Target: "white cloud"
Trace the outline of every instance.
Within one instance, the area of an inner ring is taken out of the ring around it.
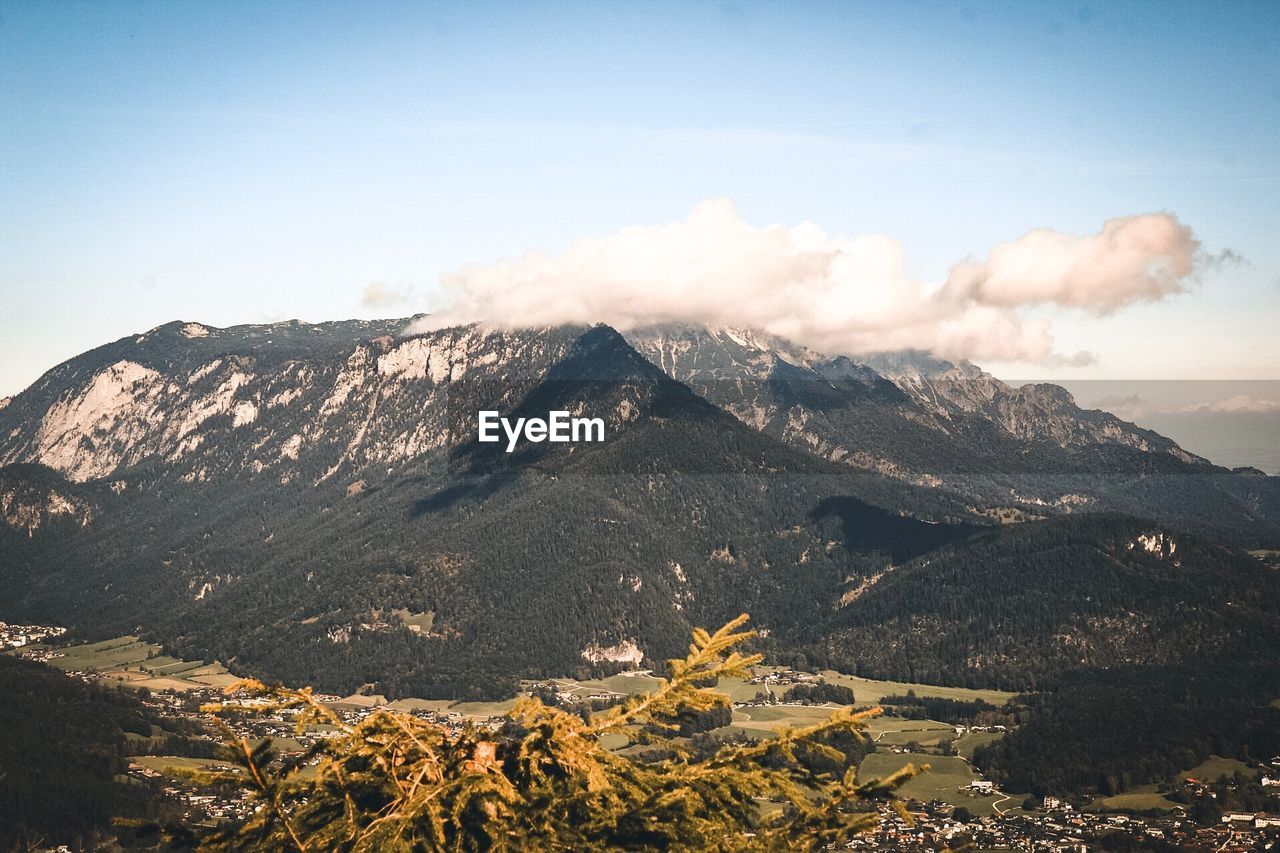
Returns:
[[[1099,234],[1080,236],[1039,229],[993,249],[985,260],[956,263],[945,283],[927,283],[909,276],[903,246],[887,236],[831,237],[814,224],[754,226],[745,221],[728,200],[709,200],[696,205],[687,220],[665,225],[627,227],[607,237],[580,240],[558,255],[532,251],[519,259],[486,266],[469,266],[442,279],[447,309],[414,325],[416,330],[479,320],[504,327],[603,322],[622,329],[663,321],[752,326],[829,353],[857,354],[911,348],[926,349],[948,358],[1089,364],[1090,353],[1056,354],[1049,320],[1024,318],[1018,309],[1047,303],[1106,314],[1133,302],[1157,300],[1184,289],[1202,266],[1199,242],[1172,214],[1159,213],[1108,220]]]
[[[1157,213],[1108,219],[1098,234],[1081,236],[1061,233],[1045,228],[1033,230],[1014,241],[995,246],[983,263],[961,263],[954,266],[942,292],[952,298],[1008,307],[1050,303],[1105,314],[1134,302],[1155,300],[1184,291],[1204,260],[1192,231],[1171,214]]]

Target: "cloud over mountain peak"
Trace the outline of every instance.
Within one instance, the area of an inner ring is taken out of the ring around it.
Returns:
[[[477,320],[505,327],[604,322],[621,329],[666,321],[750,326],[832,353],[852,355],[904,349],[924,349],[949,358],[1086,363],[1087,353],[1067,357],[1055,351],[1050,321],[1025,316],[1021,310],[1042,304],[1106,314],[1137,302],[1158,300],[1185,290],[1207,262],[1191,229],[1166,212],[1109,219],[1096,235],[1073,235],[1042,227],[992,249],[984,261],[959,261],[943,283],[924,282],[909,274],[902,244],[884,235],[830,236],[813,222],[759,227],[746,222],[727,198],[698,203],[685,220],[662,225],[626,227],[609,236],[581,239],[559,254],[529,252],[521,258],[489,265],[471,265],[442,278],[446,309],[416,324],[418,330]]]

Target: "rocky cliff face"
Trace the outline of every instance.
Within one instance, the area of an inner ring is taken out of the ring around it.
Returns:
[[[464,326],[401,339],[403,321],[355,322],[315,326],[293,323],[218,329],[194,323],[172,323],[85,354],[52,370],[0,410],[0,464],[31,462],[47,465],[78,481],[106,478],[141,465],[160,465],[191,481],[244,472],[291,478],[304,456],[327,462],[323,476],[406,462],[444,449],[459,439],[447,416],[450,392],[487,385],[494,404],[512,408],[525,388],[565,355],[577,330],[496,331]],[[868,366],[843,357],[833,358],[752,330],[665,325],[634,330],[626,338],[649,361],[749,425],[829,459],[922,484],[947,484],[950,471],[1015,469],[1028,445],[1069,451],[1093,447],[1122,447],[1195,465],[1204,463],[1169,440],[1104,413],[1080,410],[1065,390],[1046,384],[1014,389],[969,364],[954,365],[911,352],[878,357]]]
[[[171,473],[188,482],[241,474],[272,476],[286,482],[322,465],[318,480],[421,459],[457,443],[459,424],[451,421],[450,396],[486,386],[493,404],[513,406],[526,388],[566,353],[575,336],[572,330],[503,332],[470,327],[449,329],[403,339],[378,328],[354,330],[385,333],[356,337],[345,327],[317,338],[312,347],[260,338],[261,331],[215,330],[193,324],[172,324],[62,365],[0,413],[0,463],[38,462],[79,481],[107,478],[144,465]],[[222,348],[168,358],[169,348],[183,338],[205,345],[217,335]]]
[[[14,530],[25,532],[29,538],[43,528],[65,524],[80,528],[88,525],[94,517],[94,507],[90,499],[46,470],[31,466],[19,466],[15,468],[0,468],[0,523]]]
[[[1067,391],[1059,386],[1045,383],[1011,387],[970,363],[953,364],[921,353],[907,352],[877,355],[869,359],[869,364],[900,387],[924,408],[946,418],[964,415],[978,415],[1021,441],[1046,441],[1065,449],[1101,445],[1119,445],[1151,453],[1169,454],[1180,461],[1192,464],[1205,464],[1203,460],[1181,449],[1171,440],[1102,411],[1080,409]]]
[[[975,477],[993,474],[1086,472],[1097,467],[1099,453],[1118,452],[1124,457],[1110,459],[1133,471],[1210,466],[1165,438],[1103,412],[1081,410],[1065,390],[1049,384],[1012,388],[968,362],[957,365],[917,352],[881,354],[862,364],[845,357],[830,358],[780,339],[745,330],[660,325],[628,332],[628,340],[658,366],[750,425],[826,458],[919,484],[966,489]],[[1055,499],[1061,495],[1038,494],[1036,499]]]

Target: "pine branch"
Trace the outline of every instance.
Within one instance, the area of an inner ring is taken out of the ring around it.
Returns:
[[[290,690],[251,680],[232,686],[229,700],[208,705],[249,773],[220,775],[254,790],[265,806],[236,835],[206,841],[209,849],[392,850],[667,848],[737,850],[811,848],[842,842],[875,824],[879,816],[861,809],[870,800],[885,798],[920,770],[910,766],[886,779],[858,784],[854,767],[841,775],[819,769],[847,765],[847,755],[825,741],[835,737],[867,740],[864,729],[873,712],[839,711],[815,726],[779,729],[775,739],[748,744],[726,744],[702,761],[670,736],[683,714],[723,707],[727,698],[707,685],[726,677],[746,677],[762,657],[737,651],[752,636],[744,614],[713,633],[696,630],[686,658],[669,661],[670,674],[655,689],[585,719],[528,697],[518,700],[498,733],[467,723],[455,730],[417,717],[379,710],[352,727],[304,690]],[[295,713],[298,734],[319,723],[336,727],[337,735],[317,743],[299,760],[276,763],[267,743],[255,749],[222,718],[282,711]],[[658,755],[645,761],[605,750],[599,739],[614,732],[651,745]],[[764,820],[757,804],[761,796],[784,805],[783,815]]]

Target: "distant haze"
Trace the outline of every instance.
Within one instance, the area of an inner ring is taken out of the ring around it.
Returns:
[[[1173,439],[1186,449],[1225,467],[1253,466],[1271,475],[1280,475],[1280,380],[1205,380],[1201,381],[1121,380],[1053,380],[1071,392],[1080,406],[1104,410]],[[1032,380],[1016,380],[1009,384],[1020,385]]]

